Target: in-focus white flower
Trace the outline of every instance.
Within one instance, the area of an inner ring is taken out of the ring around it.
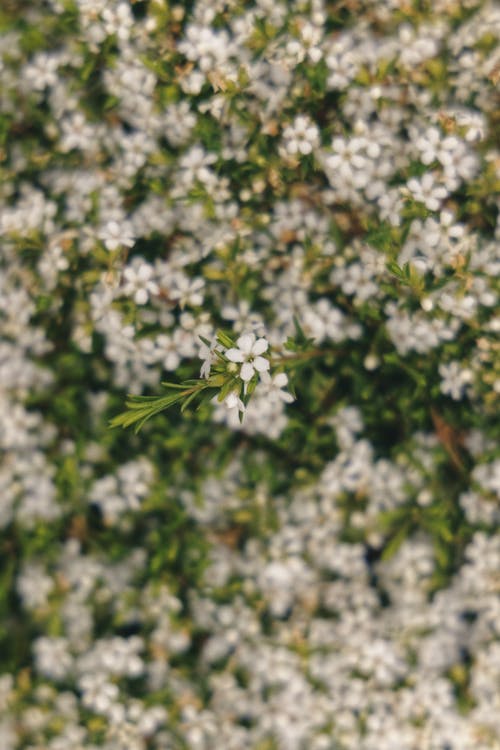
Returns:
[[[231,348],[226,351],[226,356],[231,362],[238,363],[242,363],[240,374],[241,379],[246,382],[250,381],[256,371],[261,374],[269,369],[269,361],[265,358],[261,356],[268,348],[268,341],[264,338],[256,339],[255,333],[245,333],[237,339],[237,344],[238,348]]]

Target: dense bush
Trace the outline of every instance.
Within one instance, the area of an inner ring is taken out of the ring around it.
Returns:
[[[492,2],[398,0],[199,0],[193,2],[89,0],[3,1],[0,10],[0,404],[0,516],[2,523],[0,743],[2,750],[491,750],[500,748],[500,459],[498,450],[499,344],[499,131],[500,11]]]

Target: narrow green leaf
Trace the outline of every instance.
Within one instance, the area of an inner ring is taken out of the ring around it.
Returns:
[[[199,393],[199,391],[194,391],[193,393],[188,396],[187,397],[184,401],[181,406],[181,413],[183,413],[187,407]]]
[[[200,395],[200,402],[196,408],[198,411],[202,405],[212,400],[219,392],[217,388],[206,388]]]
[[[237,385],[236,379],[232,378],[226,382],[222,387],[219,394],[218,399],[221,402],[228,396],[231,391],[237,391],[238,395],[240,389]]]
[[[385,546],[382,552],[381,558],[384,562],[394,556],[402,544],[408,536],[409,532],[409,526],[405,524],[394,534]]]
[[[403,271],[399,265],[394,261],[389,261],[386,265],[387,270],[395,276],[400,279],[404,279]]]
[[[234,343],[232,339],[223,331],[219,329],[217,332],[216,336],[218,341],[226,348],[230,348],[234,347]]]
[[[170,406],[179,401],[184,397],[185,391],[163,397],[136,397],[130,398],[126,403],[128,410],[110,420],[110,427],[114,427],[121,426],[125,428],[137,423],[136,432],[138,432],[145,422],[149,419]]]

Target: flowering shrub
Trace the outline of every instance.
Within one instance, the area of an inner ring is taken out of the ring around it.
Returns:
[[[0,684],[0,747],[8,750],[495,750],[500,736],[500,454],[498,450],[500,172],[498,99],[500,11],[488,1],[195,0],[178,5],[162,0],[4,0],[0,12],[0,448],[2,550]]]

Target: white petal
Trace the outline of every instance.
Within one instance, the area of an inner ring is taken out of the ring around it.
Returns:
[[[180,362],[180,358],[177,352],[171,350],[166,356],[163,363],[166,370],[176,370]]]
[[[252,332],[247,334],[242,334],[237,340],[237,344],[240,350],[245,354],[250,354],[255,341],[255,336]]]
[[[231,392],[224,400],[224,403],[228,409],[238,408],[238,410],[243,412],[245,409],[244,405],[240,398],[239,398],[235,392]]]
[[[225,355],[231,362],[240,363],[244,362],[245,358],[243,351],[235,348],[231,348],[225,352]]]
[[[282,388],[286,386],[288,382],[288,377],[285,373],[281,372],[276,375],[273,380],[274,383],[277,387]]]
[[[286,403],[291,403],[295,400],[293,396],[288,392],[284,391],[280,391],[279,395],[280,395],[281,400],[285,402]]]
[[[228,395],[224,400],[224,405],[225,403],[226,407],[230,409],[235,407],[237,404],[237,398],[236,393],[232,392],[228,394]]]
[[[263,372],[269,370],[270,365],[268,360],[262,357],[256,357],[252,364],[252,369],[255,368],[259,372]],[[243,368],[245,365],[242,368],[243,371]]]
[[[252,345],[251,353],[256,356],[261,354],[268,350],[268,341],[264,338],[260,338]]]
[[[204,361],[200,370],[200,378],[208,379],[210,375],[211,365],[211,358],[209,357]]]
[[[254,373],[254,367],[250,362],[246,362],[241,366],[240,376],[243,381],[248,382],[253,377]]]

